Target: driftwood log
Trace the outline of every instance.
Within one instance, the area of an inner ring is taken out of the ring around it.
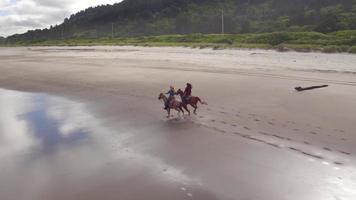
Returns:
[[[302,88],[304,87],[296,87],[295,90],[296,90],[300,92],[300,91],[311,90],[321,88],[328,87],[328,85],[319,85],[321,86],[316,86],[306,87]]]

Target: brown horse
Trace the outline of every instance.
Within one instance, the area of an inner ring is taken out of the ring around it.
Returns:
[[[184,102],[183,97],[184,94],[182,90],[180,89],[178,89],[177,92],[177,94],[179,94],[181,98],[184,105],[191,105],[194,109],[194,114],[196,114],[196,111],[198,107],[197,105],[198,103],[199,102],[204,105],[207,105],[207,103],[203,101],[197,96],[190,96],[188,100],[186,101],[188,102]]]
[[[170,110],[173,109],[177,110],[178,112],[178,116],[180,116],[180,112],[182,112],[184,115],[184,110],[182,109],[183,107],[186,108],[186,105],[183,105],[183,103],[174,99],[172,100],[170,100],[172,101],[168,103],[167,111],[168,115],[167,118],[171,117],[170,116]],[[165,106],[168,100],[168,98],[162,93],[160,93],[158,98],[159,100],[163,100],[164,104]]]

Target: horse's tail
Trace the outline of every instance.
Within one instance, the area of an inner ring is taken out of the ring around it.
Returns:
[[[204,101],[202,101],[198,96],[197,98],[198,102],[199,102],[204,105],[209,105]]]

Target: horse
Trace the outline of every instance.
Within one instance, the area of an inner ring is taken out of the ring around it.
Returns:
[[[167,118],[171,117],[170,116],[170,110],[172,109],[176,109],[174,110],[178,111],[178,116],[180,116],[180,112],[182,112],[184,116],[184,110],[182,109],[183,107],[186,108],[186,105],[185,105],[181,102],[174,99],[172,99],[171,102],[168,103],[167,110],[168,115]],[[164,104],[165,106],[168,100],[168,98],[162,93],[160,93],[158,99],[159,100],[163,100]]]
[[[179,94],[181,98],[184,105],[191,105],[194,109],[194,114],[196,114],[196,111],[198,107],[197,105],[198,103],[199,102],[204,105],[207,105],[207,103],[203,101],[197,96],[190,96],[188,100],[186,101],[188,102],[184,102],[183,98],[184,92],[180,89],[178,89],[177,92],[177,94]]]

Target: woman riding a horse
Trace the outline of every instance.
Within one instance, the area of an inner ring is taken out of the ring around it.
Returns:
[[[167,109],[169,106],[169,105],[174,98],[175,93],[176,94],[175,90],[173,86],[170,86],[170,90],[165,94],[168,95],[168,98],[165,104],[165,105],[164,109],[167,110]]]
[[[187,105],[191,105],[194,109],[194,114],[196,114],[196,111],[198,107],[197,105],[199,102],[206,105],[207,103],[203,101],[197,96],[191,96],[192,87],[193,86],[189,83],[188,82],[184,92],[180,89],[177,90],[177,94],[180,95],[181,98],[185,109],[190,113],[186,108]]]
[[[192,86],[189,82],[188,84],[187,82],[186,87],[183,94],[182,99],[183,103],[187,104],[188,100],[191,95],[192,90]]]

